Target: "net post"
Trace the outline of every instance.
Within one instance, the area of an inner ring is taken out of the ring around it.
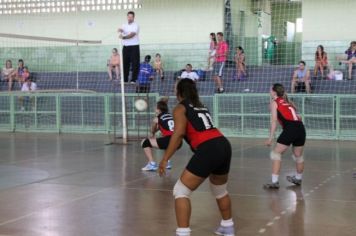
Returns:
[[[121,96],[121,100],[122,118],[122,135],[123,143],[126,144],[128,143],[127,136],[127,131],[126,106],[125,96],[124,83],[123,61],[122,48],[123,48],[122,43],[122,42],[119,43],[120,61],[120,78]]]

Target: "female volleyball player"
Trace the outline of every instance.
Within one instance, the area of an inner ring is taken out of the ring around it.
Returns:
[[[287,176],[288,181],[296,185],[301,185],[302,181],[302,175],[304,168],[303,150],[306,137],[305,129],[300,117],[296,114],[296,109],[293,103],[289,102],[288,98],[283,85],[277,83],[272,86],[270,93],[272,99],[270,104],[271,116],[270,138],[266,141],[266,145],[271,146],[277,126],[277,119],[281,125],[283,130],[278,139],[276,145],[269,155],[272,161],[272,182],[264,185],[265,188],[270,189],[279,189],[279,176],[281,164],[281,156],[288,148],[292,144],[293,159],[296,163],[296,174],[293,176]]]
[[[174,123],[172,115],[169,112],[167,103],[169,99],[162,99],[156,103],[156,112],[157,116],[153,120],[151,128],[151,134],[150,138],[147,138],[143,140],[141,145],[148,160],[148,164],[141,169],[144,171],[156,171],[158,168],[158,166],[154,160],[152,152],[152,148],[157,148],[165,150],[167,149],[170,139],[174,129]],[[163,137],[155,138],[155,135],[157,131],[160,131]],[[171,169],[172,167],[171,162],[168,162],[166,168]]]
[[[181,143],[183,138],[188,142],[194,152],[192,157],[174,187],[173,192],[175,199],[175,204],[176,216],[178,227],[176,231],[176,236],[189,236],[191,230],[189,224],[191,211],[190,198],[191,193],[203,183],[205,179],[209,177],[211,191],[217,201],[222,218],[221,224],[215,233],[219,235],[231,236],[234,235],[234,230],[231,209],[231,203],[230,198],[226,189],[231,157],[231,146],[229,142],[218,129],[214,127],[209,111],[200,101],[195,83],[189,79],[181,79],[176,86],[176,93],[179,103],[175,108],[173,113],[175,125],[174,132],[172,136],[168,147],[159,166],[159,173],[162,177],[165,173],[165,168],[167,163]]]

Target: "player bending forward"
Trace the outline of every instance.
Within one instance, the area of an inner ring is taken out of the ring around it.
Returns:
[[[144,171],[155,171],[158,169],[158,165],[154,160],[152,152],[152,148],[158,148],[163,150],[167,149],[170,139],[174,129],[174,121],[172,116],[169,112],[168,105],[167,106],[168,99],[162,99],[156,103],[156,112],[157,116],[153,120],[151,130],[151,137],[147,138],[142,141],[141,145],[148,160],[148,162],[146,166],[141,169]],[[155,135],[157,131],[161,131],[162,137],[156,138]],[[172,167],[171,162],[168,162],[166,168],[171,169]]]
[[[209,111],[200,101],[195,82],[190,79],[183,79],[178,82],[176,89],[176,95],[179,103],[175,108],[173,113],[175,124],[175,128],[168,147],[159,166],[159,174],[163,177],[167,163],[177,149],[184,137],[195,152],[174,187],[173,192],[175,199],[175,207],[177,223],[176,236],[190,236],[190,217],[191,213],[190,194],[203,183],[206,178],[209,178],[210,187],[213,195],[216,199],[222,218],[221,224],[215,233],[219,235],[230,236],[234,236],[234,229],[231,208],[231,201],[226,188],[230,166],[231,154],[231,146],[229,142],[218,129],[214,127]]]
[[[305,129],[300,117],[296,114],[296,109],[293,103],[289,102],[288,98],[283,85],[277,83],[272,86],[270,93],[272,99],[270,104],[271,118],[270,136],[269,137],[265,144],[271,146],[277,126],[277,119],[281,125],[283,130],[277,140],[277,143],[270,155],[272,162],[272,182],[264,185],[264,188],[269,189],[279,189],[279,176],[281,165],[281,156],[288,148],[292,144],[293,159],[296,163],[296,174],[292,176],[287,176],[288,181],[296,185],[301,185],[304,166],[303,150],[306,138],[306,134]]]

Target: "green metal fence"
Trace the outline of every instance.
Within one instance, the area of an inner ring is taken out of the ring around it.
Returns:
[[[0,132],[45,132],[68,133],[110,133],[115,129],[119,133],[122,127],[121,101],[120,94],[86,93],[33,93],[29,94],[17,93],[0,93]],[[356,140],[356,95],[313,95],[297,94],[290,97],[297,106],[305,124],[309,138],[326,139],[349,139]],[[221,94],[213,96],[203,96],[202,100],[209,108],[214,118],[215,123],[228,137],[264,137],[268,135],[270,119],[268,106],[270,99],[268,94]],[[150,109],[148,112],[137,112],[134,108],[134,104],[137,94],[126,94],[127,123],[129,131],[136,132],[138,129],[144,131],[149,129],[148,122],[154,114],[154,106],[159,97],[159,94],[151,94],[147,97]],[[170,99],[170,107],[174,107],[175,99]],[[21,104],[20,96],[25,101]]]

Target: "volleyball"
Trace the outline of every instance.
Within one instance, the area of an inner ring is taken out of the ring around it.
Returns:
[[[145,101],[147,100],[142,99],[138,99],[134,102],[136,103],[134,104],[136,109],[139,111],[141,111],[141,112],[146,110],[148,106],[147,102]]]

